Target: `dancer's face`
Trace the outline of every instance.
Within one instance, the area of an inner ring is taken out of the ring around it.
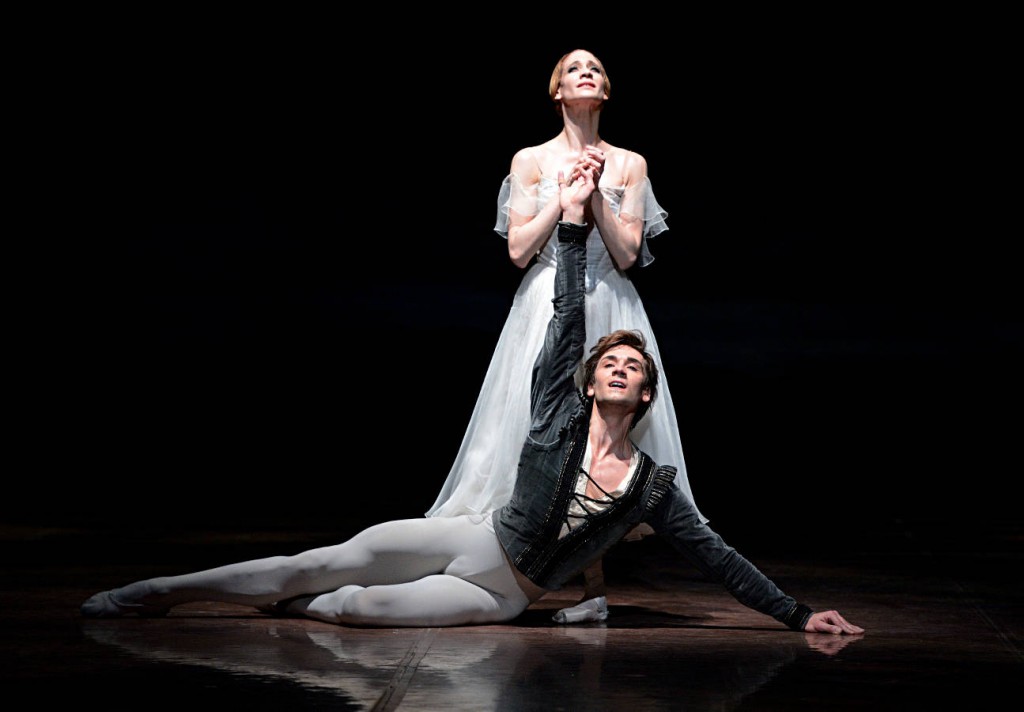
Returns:
[[[595,369],[593,382],[588,385],[588,396],[593,397],[598,404],[619,404],[635,410],[639,402],[650,402],[650,391],[643,386],[645,378],[643,354],[631,346],[619,345],[609,350],[601,356]]]
[[[562,62],[557,91],[552,96],[553,100],[565,102],[577,99],[589,99],[601,102],[608,98],[607,81],[603,67],[597,58],[591,53],[585,50],[575,50],[567,55]]]

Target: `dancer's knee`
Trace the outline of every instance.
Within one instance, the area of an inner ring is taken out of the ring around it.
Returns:
[[[352,599],[359,599],[358,593],[365,592],[365,587],[354,585],[346,585],[335,591],[317,596],[310,600],[304,612],[306,616],[333,623],[358,623],[353,617],[352,611],[356,609],[356,602]]]
[[[316,597],[309,604],[305,612],[307,616],[338,624],[374,626],[421,626],[446,625],[451,613],[448,609],[453,605],[453,601],[445,601],[439,605],[438,599],[422,589],[423,582],[416,586],[405,585],[364,587],[356,585],[347,585],[333,592]]]

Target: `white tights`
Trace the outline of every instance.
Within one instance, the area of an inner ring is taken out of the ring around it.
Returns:
[[[465,515],[454,517],[429,517],[386,522],[368,528],[344,543],[313,549],[291,556],[275,556],[222,566],[188,574],[148,579],[112,591],[117,601],[167,607],[189,602],[212,601],[258,606],[298,597],[287,609],[329,623],[397,627],[443,626],[505,622],[524,612],[530,601],[517,584],[487,515]]]

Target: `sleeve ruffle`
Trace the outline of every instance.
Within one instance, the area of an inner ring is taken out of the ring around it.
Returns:
[[[668,213],[656,200],[649,178],[645,177],[643,181],[634,186],[627,187],[622,196],[618,213],[620,220],[643,220],[641,249],[637,261],[642,268],[648,266],[654,259],[649,249],[648,240],[669,229],[666,220]],[[610,197],[606,192],[606,197]]]
[[[506,177],[501,184],[497,201],[497,212],[496,223],[493,230],[507,240],[510,220],[510,213],[514,212],[525,217],[532,217],[539,212],[537,185],[525,186],[513,172]]]

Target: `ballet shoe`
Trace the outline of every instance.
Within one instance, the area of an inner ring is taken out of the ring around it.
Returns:
[[[162,617],[167,615],[169,608],[140,603],[123,603],[114,598],[114,591],[103,591],[92,596],[81,605],[80,610],[82,616],[90,618],[105,618],[120,617],[126,614],[132,614],[142,617]]]
[[[606,596],[598,596],[584,601],[574,606],[562,609],[555,613],[552,619],[555,623],[567,624],[604,621],[608,616]]]

